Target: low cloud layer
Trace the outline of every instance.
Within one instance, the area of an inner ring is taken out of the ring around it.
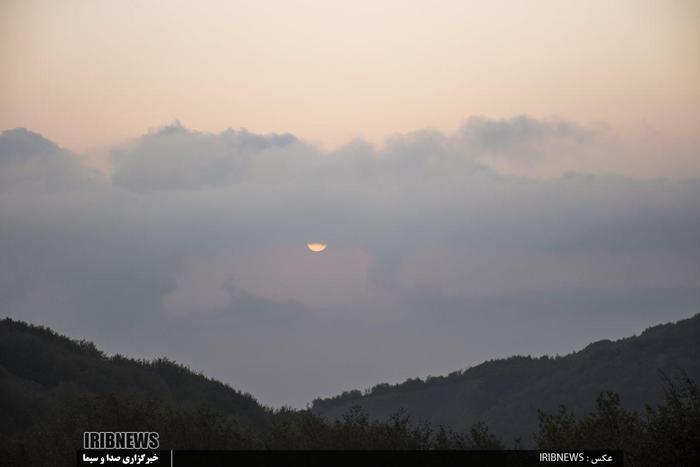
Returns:
[[[315,397],[383,381],[452,371],[489,358],[517,353],[568,352],[595,339],[624,336],[654,323],[682,318],[700,310],[700,180],[645,180],[613,175],[559,174],[584,159],[616,149],[616,139],[610,129],[557,120],[541,121],[526,116],[505,120],[472,117],[452,135],[428,130],[390,137],[380,149],[359,140],[327,153],[288,134],[259,135],[241,129],[202,134],[176,123],[111,149],[111,175],[100,175],[82,166],[80,158],[27,130],[11,130],[0,134],[0,290],[4,315],[52,326],[72,336],[90,338],[109,350],[140,356],[169,355],[258,396],[265,403],[302,405]],[[311,254],[304,245],[313,241],[328,243],[326,252]]]
[[[287,183],[299,181],[304,185],[403,186],[408,184],[456,182],[472,175],[476,170],[511,167],[526,171],[548,165],[555,159],[564,164],[583,159],[588,152],[610,150],[611,136],[602,128],[585,127],[562,120],[541,121],[525,116],[505,120],[494,120],[478,117],[469,118],[455,133],[448,135],[429,129],[391,136],[382,148],[376,148],[360,139],[329,153],[324,153],[289,134],[256,135],[244,130],[227,130],[217,134],[202,133],[185,129],[179,122],[148,133],[131,144],[113,151],[114,183],[128,190],[143,192],[170,190],[190,190],[244,183]]]

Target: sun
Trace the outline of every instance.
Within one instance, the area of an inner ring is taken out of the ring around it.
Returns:
[[[317,253],[323,252],[326,249],[327,245],[323,243],[307,243],[307,248],[311,251]]]

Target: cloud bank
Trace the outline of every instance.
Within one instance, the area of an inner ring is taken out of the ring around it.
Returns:
[[[452,135],[429,130],[393,136],[380,148],[359,140],[327,153],[288,134],[258,135],[242,129],[203,134],[174,123],[111,149],[112,174],[103,176],[86,169],[79,158],[28,130],[10,130],[0,134],[0,294],[4,314],[54,327],[73,336],[93,339],[110,350],[140,356],[168,355],[259,396],[265,403],[302,405],[317,396],[384,381],[452,371],[486,359],[516,353],[568,352],[595,339],[627,335],[653,323],[685,317],[700,309],[700,180],[642,180],[622,176],[570,173],[542,179],[514,175],[534,170],[540,175],[616,147],[610,129],[524,116],[506,120],[471,118]],[[310,254],[304,245],[314,240],[329,244],[322,254]]]

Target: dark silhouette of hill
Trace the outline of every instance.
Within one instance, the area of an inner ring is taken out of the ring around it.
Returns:
[[[251,397],[166,359],[148,361],[106,355],[89,342],[72,340],[47,329],[8,319],[0,320],[0,462],[3,466],[74,465],[76,449],[81,448],[83,431],[158,431],[162,449],[500,449],[531,444],[546,450],[623,449],[631,465],[697,465],[700,459],[700,393],[692,378],[697,379],[700,329],[700,315],[687,320],[648,329],[640,336],[613,342],[599,342],[566,357],[537,359],[518,357],[485,363],[469,370],[426,381],[414,379],[399,385],[378,385],[366,395],[353,391],[332,399],[314,401],[314,410],[268,409]],[[506,435],[521,432],[527,441],[519,445]],[[662,382],[659,370],[676,374]],[[490,429],[493,425],[506,434],[502,437]],[[332,419],[313,412],[330,411]],[[454,427],[419,422],[423,419]],[[552,410],[559,402],[569,406]],[[645,406],[643,411],[628,407]]]
[[[484,424],[464,433],[412,426],[407,415],[398,413],[386,422],[370,421],[360,410],[350,410],[341,420],[330,422],[306,410],[272,409],[262,406],[251,396],[166,359],[136,360],[117,355],[108,357],[90,342],[72,340],[46,328],[8,319],[0,320],[0,466],[75,465],[76,449],[82,448],[83,431],[154,431],[160,433],[160,448],[165,449],[416,449],[490,449],[503,447]]]
[[[222,383],[193,372],[187,368],[164,358],[151,361],[130,359],[119,355],[107,356],[90,342],[72,340],[44,327],[35,326],[7,318],[0,322],[0,424],[0,434],[4,435],[21,431],[47,418],[48,414],[81,398],[115,394],[141,400],[157,400],[159,404],[179,408],[194,408],[204,405],[212,410],[235,417],[243,426],[259,426],[270,418],[271,411],[259,404],[251,395],[241,393]]]
[[[644,331],[641,335],[614,341],[605,340],[593,343],[582,350],[562,357],[539,357],[519,356],[486,362],[463,371],[456,371],[446,376],[407,380],[399,385],[379,384],[363,392],[359,390],[347,391],[336,397],[313,400],[312,412],[332,419],[342,416],[351,406],[358,406],[373,419],[381,420],[404,408],[414,421],[424,421],[436,425],[446,425],[460,431],[479,421],[485,421],[493,432],[507,442],[520,437],[526,445],[532,443],[531,435],[537,430],[538,410],[553,411],[563,404],[578,416],[592,410],[596,397],[607,390],[618,393],[627,408],[638,410],[662,400],[664,396],[663,374],[674,376],[684,371],[691,380],[700,380],[700,314],[675,323],[655,326]]]

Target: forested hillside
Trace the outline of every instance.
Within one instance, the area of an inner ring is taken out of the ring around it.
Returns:
[[[142,361],[104,354],[89,342],[71,340],[45,328],[7,319],[0,321],[0,464],[10,466],[41,465],[75,465],[75,450],[81,447],[83,431],[158,431],[161,448],[194,449],[496,449],[526,446],[531,443],[542,449],[624,449],[632,465],[694,465],[700,458],[700,396],[697,386],[700,315],[678,323],[654,327],[635,337],[615,342],[599,342],[567,357],[534,359],[522,357],[484,363],[471,369],[428,381],[412,380],[398,386],[379,385],[366,395],[353,391],[333,399],[315,401],[314,410],[269,409],[258,404],[253,397],[168,360]],[[522,432],[522,444],[507,436]],[[641,411],[628,408],[650,404]],[[436,422],[431,424],[416,423],[422,419]],[[671,376],[664,382],[660,370]],[[568,409],[554,407],[563,402]]]
[[[23,430],[47,418],[47,415],[86,396],[103,396],[116,393],[122,396],[145,400],[153,399],[166,406],[181,408],[195,408],[203,404],[215,411],[234,416],[241,425],[258,427],[270,417],[270,411],[260,405],[251,395],[241,393],[222,383],[193,372],[177,363],[162,358],[151,361],[129,359],[119,355],[107,356],[90,342],[72,340],[49,329],[7,319],[0,321],[0,414],[0,434],[5,435]]]
[[[0,466],[75,465],[75,450],[82,447],[83,431],[154,431],[160,433],[160,448],[167,449],[441,449],[498,448],[503,445],[482,424],[467,432],[457,433],[450,430],[412,426],[408,414],[396,414],[386,422],[371,421],[359,410],[350,410],[341,420],[329,422],[307,410],[273,409],[262,406],[251,396],[166,359],[150,361],[129,359],[122,356],[107,356],[91,342],[71,340],[48,329],[9,319],[0,320]]]
[[[364,392],[359,390],[348,391],[334,398],[316,399],[311,410],[332,419],[340,416],[352,406],[359,406],[373,419],[384,419],[402,408],[412,415],[414,421],[426,421],[436,425],[443,424],[462,430],[481,420],[486,421],[493,432],[508,442],[520,437],[528,445],[532,440],[530,436],[537,428],[537,409],[551,411],[563,404],[579,415],[591,410],[596,397],[603,391],[614,391],[620,395],[625,406],[636,410],[663,400],[664,374],[671,378],[683,372],[697,382],[700,378],[700,314],[689,319],[649,328],[640,335],[612,342],[607,340],[593,343],[582,350],[562,357],[539,357],[520,356],[486,362],[463,371],[457,371],[446,376],[409,380],[397,385],[379,384]]]

